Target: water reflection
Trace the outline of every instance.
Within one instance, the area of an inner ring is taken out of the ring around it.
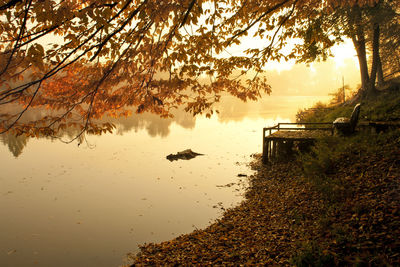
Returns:
[[[327,100],[329,92],[341,86],[342,76],[346,77],[346,83],[353,87],[358,83],[358,75],[352,59],[347,59],[339,68],[331,59],[324,63],[315,63],[310,67],[303,64],[295,65],[292,69],[285,71],[268,71],[268,81],[273,89],[272,96],[264,95],[258,102],[244,102],[232,96],[223,96],[220,102],[215,104],[214,108],[218,111],[218,120],[225,123],[233,121],[238,122],[248,118],[274,118],[278,116],[294,121],[294,115],[298,109],[308,107],[318,100]],[[167,137],[170,133],[171,126],[175,124],[187,129],[193,129],[196,124],[196,117],[181,110],[175,110],[173,118],[161,118],[157,115],[149,113],[137,114],[127,117],[112,118],[105,115],[114,108],[110,105],[103,105],[102,109],[98,110],[96,114],[102,118],[91,121],[95,127],[101,128],[103,123],[110,122],[117,126],[114,132],[120,135],[132,131],[136,132],[144,130],[152,137]],[[39,121],[47,116],[58,117],[63,111],[36,107],[27,111],[20,120],[21,123],[28,123],[35,126]],[[16,157],[20,156],[29,139],[23,135],[16,137],[9,134],[2,134],[0,138],[3,144],[7,145],[11,153]],[[61,132],[56,132],[57,136],[71,139],[80,133],[80,127],[84,124],[84,120],[79,117],[69,120],[75,122],[75,127],[67,127]],[[1,114],[18,114],[20,107],[10,105],[2,107]],[[319,96],[310,98],[308,95]],[[43,137],[43,133],[37,136]],[[80,119],[80,123],[76,123]]]
[[[152,137],[160,136],[161,137],[165,137],[169,135],[171,125],[174,123],[186,129],[190,129],[195,128],[196,118],[186,112],[182,111],[176,111],[173,118],[160,118],[158,115],[149,113],[140,114],[136,114],[131,116],[127,118],[105,118],[104,120],[112,123],[117,126],[116,134],[121,134],[134,130],[136,133],[140,130],[146,130],[148,134]]]
[[[327,96],[323,97],[297,96],[273,96],[265,96],[257,102],[244,102],[232,96],[223,96],[222,102],[215,104],[215,109],[218,110],[217,118],[219,122],[223,123],[234,122],[239,122],[245,119],[263,119],[261,118],[275,119],[278,117],[292,121],[298,109],[309,106],[319,100],[329,100]],[[99,125],[106,123],[111,123],[116,126],[115,133],[119,135],[132,131],[137,132],[142,131],[146,131],[149,136],[165,138],[170,134],[172,125],[178,125],[185,129],[191,129],[195,128],[197,118],[182,110],[176,110],[173,112],[174,118],[162,118],[155,114],[148,113],[140,114],[134,114],[128,117],[113,118],[104,116],[103,118],[93,121]],[[23,134],[16,137],[13,133],[0,134],[0,138],[3,144],[8,146],[11,153],[16,157],[20,156],[24,148],[27,144],[30,138]],[[47,115],[50,111],[36,108],[27,112],[24,116],[24,121],[33,122]],[[67,141],[72,139],[81,132],[79,127],[68,127],[59,134],[62,139]],[[39,136],[42,138],[51,138],[47,136]]]
[[[0,139],[4,145],[7,145],[9,150],[14,156],[14,157],[18,157],[21,154],[29,139],[28,137],[24,135],[16,136],[13,134],[9,133],[5,133],[5,134],[0,135]]]

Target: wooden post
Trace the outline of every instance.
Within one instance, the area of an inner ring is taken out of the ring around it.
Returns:
[[[268,161],[272,156],[272,141],[270,140],[268,140]]]
[[[271,140],[272,142],[272,149],[271,158],[276,157],[276,145],[277,145],[275,140]]]
[[[268,156],[267,154],[268,148],[265,146],[267,145],[265,141],[265,136],[266,128],[263,128],[262,145],[262,161],[264,165],[267,161]]]
[[[280,140],[278,141],[276,141],[276,152],[275,159],[280,160],[281,155],[282,141]]]
[[[268,163],[269,157],[269,151],[270,143],[269,139],[267,139],[265,140],[265,144],[264,148],[265,148],[262,160],[263,164],[264,164]]]

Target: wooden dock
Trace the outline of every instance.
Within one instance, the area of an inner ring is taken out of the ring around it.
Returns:
[[[308,146],[314,142],[318,138],[325,136],[333,135],[333,126],[331,122],[322,122],[320,123],[279,123],[273,127],[263,128],[263,145],[262,162],[265,164],[271,160],[283,156],[284,157],[292,153],[294,143],[296,142],[299,148]]]

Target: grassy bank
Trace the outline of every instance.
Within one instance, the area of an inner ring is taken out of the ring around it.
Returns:
[[[141,247],[141,252],[131,257],[135,265],[147,265],[198,264],[205,265],[270,264],[305,266],[349,265],[400,265],[400,129],[391,129],[378,134],[368,128],[350,137],[332,137],[319,140],[309,153],[299,154],[291,161],[262,165],[259,155],[251,165],[258,172],[250,178],[250,185],[246,192],[246,199],[237,207],[227,210],[222,217],[205,229],[196,231],[159,244],[147,244]],[[361,115],[362,119],[392,120],[400,117],[400,93],[394,90],[387,90],[376,98],[363,103]],[[352,106],[339,106],[308,114],[307,121],[332,121],[335,117],[351,113]]]

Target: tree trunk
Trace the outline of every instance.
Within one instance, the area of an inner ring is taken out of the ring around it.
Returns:
[[[377,84],[378,86],[382,86],[384,82],[384,80],[382,64],[380,57],[379,55],[378,62],[377,79]]]
[[[359,36],[359,35],[355,36],[352,36],[353,43],[357,53],[359,63],[361,79],[361,86],[363,91],[367,91],[368,85],[369,85],[369,81],[368,66],[366,57],[365,40],[364,35]]]
[[[366,45],[364,28],[363,27],[361,11],[359,6],[356,5],[348,10],[348,17],[349,25],[351,28],[351,32],[350,37],[352,38],[353,44],[356,50],[358,58],[360,70],[361,79],[361,83],[363,94],[367,93],[370,82],[368,81],[370,80],[368,71],[368,67],[366,53]]]
[[[368,88],[369,92],[367,92],[367,94],[374,93],[376,93],[376,89],[375,85],[377,74],[380,59],[379,50],[379,49],[380,28],[378,23],[374,23],[373,28],[373,36],[372,49],[373,55],[372,60],[371,73]]]

